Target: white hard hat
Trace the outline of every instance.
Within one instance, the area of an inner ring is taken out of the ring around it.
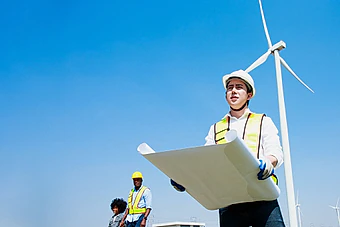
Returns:
[[[224,75],[222,79],[223,81],[224,88],[226,89],[227,83],[230,78],[239,78],[246,82],[252,89],[252,97],[256,96],[255,95],[255,90],[254,81],[252,77],[246,72],[243,70],[237,70],[239,71],[235,71],[230,74],[228,74]]]

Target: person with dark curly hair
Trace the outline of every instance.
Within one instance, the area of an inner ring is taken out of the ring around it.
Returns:
[[[113,213],[113,215],[110,220],[109,223],[108,227],[118,227],[124,215],[125,209],[126,211],[127,203],[124,199],[120,198],[115,198],[117,199],[112,200],[111,205],[111,209]]]

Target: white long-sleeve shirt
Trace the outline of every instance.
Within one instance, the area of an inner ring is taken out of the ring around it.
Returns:
[[[259,152],[259,156],[260,160],[263,156],[267,156],[271,155],[277,158],[277,164],[275,168],[278,168],[283,162],[283,154],[277,129],[270,117],[264,116],[262,124],[261,135]],[[248,109],[240,118],[233,117],[228,113],[225,117],[230,116],[230,129],[236,130],[239,137],[241,139],[243,134],[248,114],[252,112]],[[215,133],[214,129],[214,125],[212,125],[205,139],[206,141],[205,145],[211,145],[216,144],[214,139]],[[257,156],[253,154],[255,157]]]

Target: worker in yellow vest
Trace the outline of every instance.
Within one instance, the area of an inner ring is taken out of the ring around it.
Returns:
[[[126,222],[126,227],[145,227],[146,225],[147,219],[150,213],[152,208],[151,209],[152,195],[150,189],[142,185],[143,177],[142,173],[137,171],[132,174],[132,178],[134,187],[130,192],[128,198],[128,207],[120,223],[120,227],[123,227]]]
[[[260,181],[271,177],[277,184],[277,179],[274,174],[274,169],[278,168],[283,162],[283,155],[277,129],[272,120],[264,114],[252,113],[248,107],[250,99],[254,97],[256,92],[253,79],[248,73],[242,70],[239,70],[223,76],[223,84],[226,91],[225,96],[231,110],[218,122],[212,125],[205,139],[206,141],[205,145],[209,145],[226,143],[225,136],[226,132],[232,129],[237,131],[239,137],[243,139],[248,147],[256,158],[260,160],[259,172],[257,176]],[[283,220],[279,205],[276,199],[272,201],[262,201],[234,204],[219,210],[220,227],[225,227],[229,226],[236,227],[281,227],[285,226]],[[186,190],[184,187],[171,180],[171,183],[175,189],[182,192]]]

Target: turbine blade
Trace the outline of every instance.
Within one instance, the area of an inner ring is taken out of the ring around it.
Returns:
[[[269,34],[267,27],[265,18],[262,6],[262,4],[261,0],[259,0],[260,9],[262,18],[263,25],[264,29],[268,44],[268,47],[271,48],[272,46],[272,44]]]
[[[299,202],[298,204],[299,191],[297,191],[296,203],[298,206]]]
[[[309,90],[313,93],[315,92],[299,78],[289,66],[281,56],[280,59],[280,60],[282,64],[295,78],[301,83]]]
[[[267,60],[268,56],[272,53],[269,50],[268,51],[258,58],[253,64],[248,67],[245,71],[248,73],[259,66],[260,65],[264,63]]]
[[[336,209],[336,207],[330,205],[328,206],[334,209]]]
[[[338,207],[339,201],[339,197],[337,201],[336,207]]]

